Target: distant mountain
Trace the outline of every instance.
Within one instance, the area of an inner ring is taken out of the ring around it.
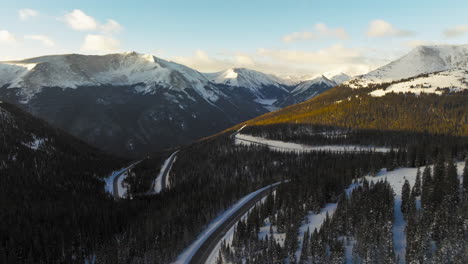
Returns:
[[[353,88],[370,87],[385,83],[392,83],[387,92],[410,92],[421,93],[419,92],[434,93],[437,88],[450,88],[454,87],[461,88],[468,88],[467,84],[468,74],[468,45],[439,45],[437,46],[421,46],[414,49],[406,55],[396,60],[369,73],[356,77],[349,81],[349,86]],[[418,88],[414,90],[409,88]],[[432,89],[423,89],[425,88],[434,88]],[[382,94],[381,92],[375,94]]]
[[[337,85],[337,83],[329,79],[322,75],[311,80],[304,81],[295,86],[293,90],[290,92],[289,96],[283,98],[274,103],[280,108],[287,106],[295,104],[306,101],[324,92]]]
[[[297,104],[275,112],[266,114],[239,125],[258,125],[292,123],[299,124],[303,123],[361,129],[369,129],[418,132],[468,136],[468,122],[466,114],[466,107],[468,87],[468,45],[461,46],[423,46],[415,49],[405,56],[389,64],[367,74],[355,77],[303,103]],[[292,95],[302,90],[300,85],[292,91]]]
[[[36,115],[82,139],[104,150],[121,155],[139,155],[184,143],[219,131],[227,127],[269,111],[262,103],[255,101],[261,97],[250,88],[242,88],[212,83],[202,74],[185,66],[148,55],[131,52],[101,56],[69,55],[57,55],[34,58],[21,61],[5,62],[0,64],[0,99],[14,103]],[[278,92],[287,93],[280,88],[275,87]]]
[[[331,76],[329,79],[334,82],[338,85],[350,80],[351,78],[350,76],[344,73],[339,73],[339,74]]]
[[[253,70],[242,68],[235,68],[215,73],[206,73],[205,76],[214,83],[232,86],[249,88],[258,98],[266,99],[274,97],[275,98],[288,93],[288,90],[284,88],[288,86],[287,81],[273,75],[267,74]]]
[[[136,156],[186,143],[217,132],[241,122],[288,105],[304,101],[335,85],[329,82],[308,81],[299,86],[275,76],[243,68],[235,68],[220,72],[203,74],[188,67],[152,56],[133,52],[100,56],[90,56],[75,54],[46,56],[17,61],[0,62],[0,99],[13,103],[56,126],[106,151],[125,156]],[[344,77],[337,77],[340,81]]]

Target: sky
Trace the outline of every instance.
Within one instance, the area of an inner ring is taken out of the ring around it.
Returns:
[[[0,60],[16,60],[44,55],[73,53],[90,54],[104,54],[134,51],[181,63],[203,72],[219,71],[234,67],[243,67],[283,76],[292,75],[307,76],[329,72],[342,72],[352,75],[365,73],[398,58],[419,45],[468,44],[468,1],[454,0],[395,0],[391,1],[343,0],[291,0],[287,1],[265,0],[203,0],[189,1],[175,0],[131,1],[85,0],[81,1],[37,0],[0,0]]]

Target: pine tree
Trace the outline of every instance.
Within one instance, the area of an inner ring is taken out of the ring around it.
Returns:
[[[421,198],[422,208],[426,210],[430,208],[430,201],[432,194],[432,180],[431,171],[430,167],[426,166],[423,172],[423,178],[422,187]]]
[[[401,195],[402,199],[401,206],[401,210],[405,218],[406,219],[407,219],[410,206],[410,200],[411,190],[409,182],[406,178],[404,184],[402,188],[402,193]]]
[[[447,192],[447,188],[444,188],[445,184],[445,163],[444,159],[442,155],[439,155],[436,164],[434,165],[433,174],[433,186],[438,189],[437,191],[433,191],[431,197],[431,203],[432,201],[434,207],[437,207],[441,203]]]
[[[413,189],[415,196],[420,196],[421,194],[421,175],[420,168],[418,167],[416,176],[415,183],[413,187]]]
[[[459,190],[460,184],[458,178],[457,170],[455,164],[452,162],[448,162],[446,171],[445,180],[445,184],[444,188],[446,189],[446,195],[450,202],[454,203],[458,203],[459,199]]]
[[[466,159],[464,168],[463,173],[462,180],[463,178],[463,191],[464,199],[467,200],[468,200],[468,159]]]

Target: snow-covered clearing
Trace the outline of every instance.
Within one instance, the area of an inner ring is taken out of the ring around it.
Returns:
[[[395,253],[399,258],[401,263],[405,263],[406,240],[406,236],[405,232],[406,222],[403,217],[401,210],[401,204],[402,200],[401,196],[403,184],[407,178],[411,186],[414,186],[416,178],[417,168],[400,168],[393,171],[387,171],[386,169],[382,169],[375,177],[371,176],[364,177],[369,181],[374,183],[386,179],[392,188],[395,193],[394,216],[394,223],[392,228],[394,248]],[[458,173],[460,176],[464,167],[464,162],[459,162],[456,164]],[[425,167],[420,167],[421,174]]]
[[[166,159],[156,179],[155,179],[153,192],[156,193],[160,193],[162,190],[162,181],[165,171],[168,175],[170,171],[175,160],[174,156],[179,152],[177,151],[173,153],[172,153],[170,157]],[[164,187],[167,188],[168,186],[168,182],[166,178],[166,182]],[[173,160],[171,163],[170,161],[173,159]],[[167,173],[166,171],[167,169]]]
[[[276,226],[272,225],[272,224],[269,218],[268,218],[264,220],[264,226],[261,227],[258,236],[259,239],[265,239],[267,235],[270,236],[270,226],[272,230],[273,239],[279,244],[279,245],[284,246],[284,242],[286,237],[286,233],[279,233]]]
[[[446,88],[453,92],[460,91],[468,88],[468,73],[464,70],[458,69],[448,71],[430,74],[429,76],[417,78],[409,81],[401,82],[394,84],[390,86],[385,90],[381,89],[375,90],[369,94],[375,97],[380,97],[385,95],[389,93],[412,93],[418,95],[422,93],[442,94],[441,90]]]
[[[245,196],[241,199],[235,204],[212,221],[202,233],[198,237],[195,241],[180,254],[174,264],[184,264],[189,263],[191,259],[200,247],[211,234],[217,230],[220,225],[224,222],[233,214],[258,194],[264,190],[271,188],[280,184],[280,182],[270,185],[251,193]],[[231,233],[230,235],[232,238],[233,231],[233,227],[228,233],[227,231],[225,238]],[[219,245],[217,247],[219,250]],[[214,250],[213,252],[218,250]]]
[[[286,152],[308,152],[319,151],[344,152],[362,152],[366,151],[383,152],[388,152],[392,149],[384,147],[379,147],[356,145],[319,145],[315,146],[299,144],[267,139],[244,134],[236,134],[235,137],[235,144],[240,145],[244,145],[248,146],[255,145],[266,146],[273,150],[281,151]]]
[[[306,221],[303,221],[303,223],[299,229],[298,236],[299,246],[296,252],[296,260],[300,260],[302,250],[303,242],[303,237],[305,233],[306,233],[308,229],[311,235],[316,228],[318,232],[319,231],[325,219],[327,214],[331,217],[335,211],[337,207],[337,203],[328,203],[318,214],[310,211],[306,217]]]
[[[304,234],[308,229],[311,235],[316,228],[319,232],[325,218],[327,214],[332,217],[337,207],[337,203],[328,203],[319,213],[309,212],[306,217],[306,221],[303,221],[298,233],[298,237],[299,245],[298,249],[296,252],[296,258],[299,262],[302,251],[303,239]],[[346,195],[349,196],[355,188],[356,188],[360,185],[357,183],[353,183],[347,187],[345,190]]]

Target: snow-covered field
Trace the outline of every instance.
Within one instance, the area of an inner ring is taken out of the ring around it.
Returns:
[[[259,193],[274,186],[281,184],[280,182],[270,185],[251,193],[247,195],[241,199],[235,204],[227,210],[221,214],[209,224],[207,228],[202,232],[194,242],[182,252],[174,263],[177,264],[184,264],[188,263],[200,247],[211,234],[227,219],[239,209]],[[231,228],[224,238],[226,239],[233,235],[233,228]],[[219,248],[220,240],[216,248],[220,249]],[[215,249],[212,253],[217,252]],[[211,255],[209,259],[213,259]]]
[[[266,146],[273,150],[281,151],[286,152],[307,152],[320,151],[343,152],[361,152],[365,151],[384,152],[389,152],[391,148],[379,147],[368,146],[354,145],[319,145],[315,146],[305,145],[274,140],[267,139],[244,134],[237,134],[235,137],[235,144],[248,146],[255,145]]]
[[[401,210],[401,206],[402,198],[401,199],[402,188],[406,178],[412,187],[415,183],[417,168],[400,168],[393,171],[387,171],[386,169],[382,169],[375,177],[371,176],[366,176],[366,179],[372,182],[376,182],[380,180],[387,180],[391,186],[395,193],[394,218],[394,224],[392,228],[394,247],[395,252],[399,257],[401,262],[404,263],[405,257],[406,241],[406,237],[405,232],[406,222],[403,217]],[[464,167],[464,162],[460,162],[456,163],[458,174],[461,175]],[[425,167],[420,167],[421,174]]]
[[[296,260],[300,261],[301,251],[302,253],[303,238],[304,234],[309,230],[310,234],[312,234],[316,228],[318,232],[322,225],[324,220],[326,219],[326,215],[332,216],[335,211],[337,207],[337,203],[328,203],[318,214],[311,212],[306,216],[306,221],[303,221],[303,223],[299,229],[298,236],[299,246],[296,252]]]
[[[455,92],[463,90],[468,88],[468,74],[466,70],[456,69],[457,70],[452,70],[430,74],[428,77],[423,77],[414,79],[409,81],[396,83],[390,86],[385,90],[381,89],[375,90],[369,94],[375,97],[380,97],[385,95],[389,93],[413,93],[418,95],[422,93],[427,93],[440,94],[443,92],[437,88],[443,89],[448,88],[451,92]]]
[[[391,82],[413,77],[424,74],[451,70],[459,68],[466,69],[468,65],[468,45],[435,45],[433,46],[419,46],[404,56],[392,62],[366,74],[357,77],[348,82],[349,86],[353,88],[367,87],[370,84]]]

